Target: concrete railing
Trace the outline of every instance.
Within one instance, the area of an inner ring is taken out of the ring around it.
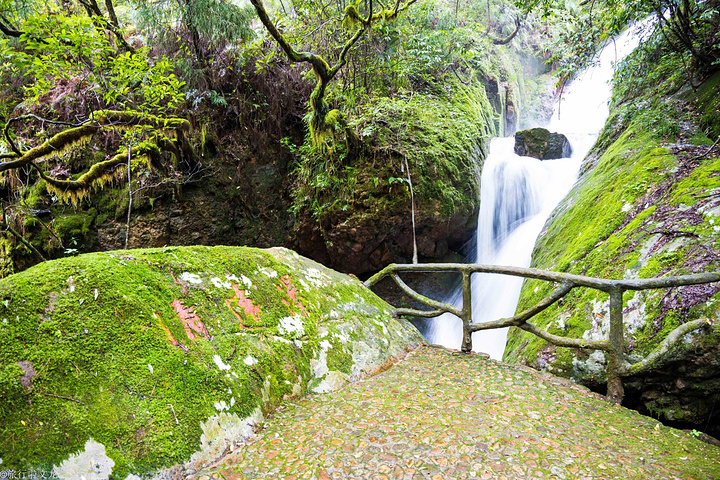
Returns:
[[[667,335],[660,345],[642,360],[632,363],[627,360],[623,315],[623,293],[628,290],[639,290],[658,289],[719,282],[720,276],[718,272],[659,278],[620,280],[603,279],[530,268],[448,263],[444,264],[391,264],[364,282],[366,287],[371,287],[386,276],[390,276],[405,294],[432,309],[426,310],[403,308],[394,309],[397,316],[435,317],[447,312],[460,318],[463,325],[461,350],[466,353],[472,350],[472,333],[481,330],[509,327],[513,326],[529,332],[556,346],[604,351],[608,355],[607,372],[607,399],[620,404],[624,395],[622,377],[637,374],[655,367],[684,335],[714,323],[708,319],[693,320],[679,326]],[[473,273],[501,274],[542,280],[559,283],[558,287],[547,297],[534,306],[512,317],[479,323],[473,323],[471,277]],[[530,318],[551,306],[577,287],[591,288],[609,293],[610,323],[607,339],[589,340],[559,336],[548,332],[528,322]],[[456,272],[462,274],[463,301],[461,307],[434,300],[420,294],[407,285],[398,275],[402,272]]]

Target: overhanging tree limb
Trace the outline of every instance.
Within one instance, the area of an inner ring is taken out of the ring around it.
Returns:
[[[392,10],[385,9],[377,13],[373,13],[372,0],[369,4],[369,11],[365,18],[361,16],[355,6],[351,5],[345,8],[343,24],[355,28],[355,32],[343,45],[337,62],[332,66],[321,56],[315,53],[296,50],[279,31],[268,15],[262,0],[250,0],[259,18],[269,33],[277,43],[290,61],[294,63],[310,63],[316,78],[316,85],[310,97],[311,112],[310,121],[310,131],[313,144],[324,150],[328,145],[336,125],[345,130],[346,138],[349,147],[355,143],[357,134],[349,128],[343,114],[336,110],[331,110],[325,99],[327,87],[347,61],[347,55],[375,20],[392,20],[412,5],[417,0],[408,0],[405,4],[398,0]]]
[[[5,16],[0,14],[0,31],[7,36],[15,38],[19,38],[23,33],[23,32],[12,27],[11,24]]]
[[[24,152],[18,151],[18,157],[8,161],[0,162],[0,172],[30,166],[37,170],[41,178],[46,181],[47,188],[55,193],[63,200],[70,200],[74,205],[87,194],[91,188],[99,188],[114,178],[114,171],[119,165],[124,165],[127,151],[119,152],[109,159],[94,164],[78,178],[73,180],[61,180],[48,175],[36,162],[42,159],[51,158],[89,142],[96,133],[111,130],[146,129],[156,133],[148,141],[142,142],[130,150],[131,158],[147,158],[150,165],[156,165],[161,151],[169,151],[178,158],[191,149],[187,146],[181,144],[186,142],[183,133],[190,130],[190,122],[180,118],[165,118],[137,112],[104,110],[95,112],[83,123],[58,133],[38,146]],[[174,133],[175,140],[160,132],[167,131]]]
[[[519,31],[520,25],[521,27],[521,22],[520,17],[516,17],[515,24],[515,29],[510,35],[503,39],[492,39],[493,45],[505,45],[511,42],[515,37]]]

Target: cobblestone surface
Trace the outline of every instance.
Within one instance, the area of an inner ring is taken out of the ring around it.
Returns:
[[[562,379],[528,369],[499,363],[477,355],[463,355],[433,347],[421,347],[392,369],[329,394],[311,396],[278,411],[254,439],[225,458],[222,464],[196,478],[255,479],[456,479],[720,479],[720,449],[697,440],[687,433],[659,425],[655,420],[609,404],[597,396]]]

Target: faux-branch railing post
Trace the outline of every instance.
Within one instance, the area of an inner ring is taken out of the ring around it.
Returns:
[[[442,264],[391,264],[367,280],[364,285],[369,288],[386,276],[390,276],[407,295],[433,310],[398,308],[393,311],[398,316],[435,317],[447,312],[457,316],[462,320],[463,327],[461,351],[467,353],[472,350],[471,335],[476,331],[514,326],[529,332],[556,346],[604,351],[608,354],[607,373],[607,399],[615,403],[621,403],[624,393],[622,377],[640,373],[655,367],[677,342],[685,335],[707,325],[714,325],[711,319],[699,319],[682,324],[668,334],[659,346],[642,360],[634,363],[629,363],[626,358],[623,319],[623,293],[628,290],[646,290],[720,282],[720,276],[718,272],[659,278],[611,280],[530,268],[473,264],[446,263]],[[559,287],[536,305],[512,317],[479,323],[472,323],[471,278],[472,273],[483,273],[500,274],[530,278],[559,283]],[[610,319],[608,338],[601,340],[589,340],[558,336],[543,330],[528,322],[530,318],[557,302],[576,287],[587,287],[609,293]],[[425,297],[408,286],[399,276],[399,272],[457,272],[462,275],[463,301],[461,308]]]

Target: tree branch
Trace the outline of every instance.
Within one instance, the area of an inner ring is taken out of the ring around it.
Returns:
[[[646,279],[629,279],[617,280],[588,277],[580,275],[530,268],[474,264],[448,263],[438,263],[436,264],[391,264],[364,282],[368,288],[392,272],[410,271],[415,272],[461,272],[501,274],[561,283],[566,282],[572,283],[576,286],[588,287],[607,292],[620,287],[625,290],[640,290],[681,286],[716,282],[720,281],[720,273],[716,272]]]
[[[472,325],[471,330],[473,332],[489,329],[502,328],[512,326],[520,326],[530,318],[546,309],[561,299],[575,287],[575,285],[565,282],[550,295],[534,306],[513,317],[487,322],[475,324]]]
[[[5,208],[4,203],[2,206],[2,222],[0,223],[0,227],[5,229],[14,236],[22,243],[34,253],[42,262],[46,261],[46,259],[39,250],[35,247],[28,241],[18,232],[12,228],[7,220]]]
[[[120,27],[117,15],[115,11],[113,1],[111,0],[105,0],[105,2],[106,8],[108,12],[108,16],[110,17],[110,23],[116,28],[120,28]]]
[[[42,395],[49,397],[66,400],[69,401],[84,405],[84,402],[81,401],[70,397],[62,396],[43,392]]]
[[[0,163],[0,172],[25,166],[35,160],[52,154],[62,150],[69,145],[79,142],[90,137],[101,128],[95,124],[87,123],[87,124],[67,130],[57,134],[40,145],[35,147],[21,155],[18,159],[8,162],[4,162]]]
[[[708,319],[698,319],[679,326],[668,334],[661,344],[646,357],[642,360],[634,364],[625,363],[620,372],[625,376],[635,375],[660,366],[663,359],[670,350],[686,335],[705,326],[714,324]]]
[[[24,32],[17,30],[10,26],[10,23],[4,15],[0,15],[0,31],[7,36],[15,38],[19,38]]]
[[[317,61],[317,57],[315,54],[308,52],[297,52],[287,41],[284,37],[277,29],[275,25],[269,17],[262,1],[263,0],[249,0],[254,7],[258,16],[265,27],[291,61],[296,63],[301,62],[311,62],[315,67],[314,61]],[[323,63],[327,66],[327,64],[323,59]]]
[[[462,310],[445,303],[433,300],[420,294],[407,285],[397,274],[393,273],[392,278],[403,291],[405,293],[413,299],[442,312],[446,312],[451,313],[459,317],[462,315]]]
[[[516,16],[515,26],[515,30],[507,37],[503,39],[492,39],[493,45],[504,45],[510,43],[515,37],[519,31],[521,24],[520,18]]]
[[[439,309],[435,310],[424,310],[405,308],[398,308],[400,309],[395,309],[393,313],[398,317],[403,316],[412,316],[424,318],[432,318],[441,315],[447,311]]]

